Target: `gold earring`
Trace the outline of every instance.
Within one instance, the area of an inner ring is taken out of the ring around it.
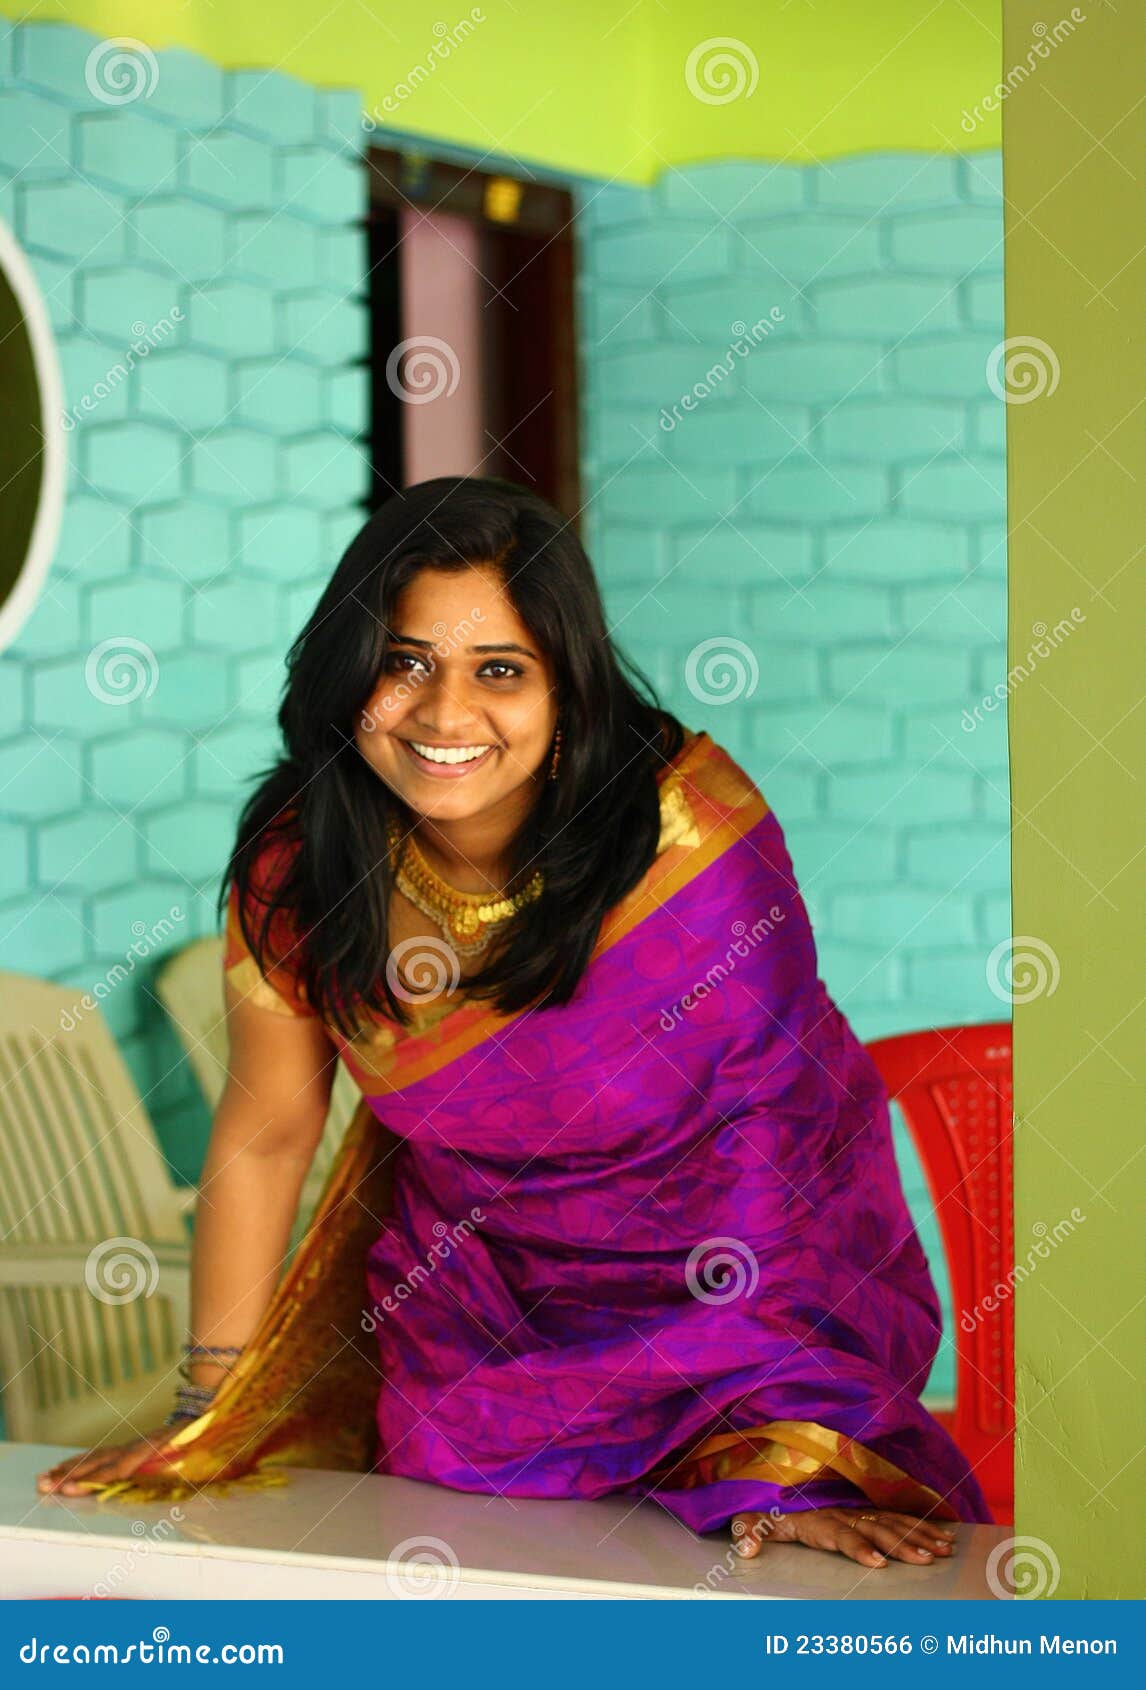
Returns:
[[[555,733],[552,754],[547,775],[548,781],[555,781],[561,753],[562,729],[559,723]]]

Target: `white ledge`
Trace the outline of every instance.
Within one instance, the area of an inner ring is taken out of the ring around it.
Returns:
[[[286,1486],[217,1495],[209,1490],[178,1503],[135,1504],[36,1493],[34,1476],[72,1452],[56,1446],[0,1443],[0,1592],[5,1597],[108,1595],[168,1599],[388,1599],[441,1595],[469,1598],[556,1598],[959,1599],[992,1597],[986,1566],[992,1548],[1014,1534],[1006,1527],[960,1526],[955,1558],[918,1568],[895,1562],[871,1572],[837,1555],[793,1545],[766,1545],[750,1564],[735,1557],[723,1532],[697,1537],[654,1503],[523,1500],[472,1495],[396,1477],[290,1468]]]

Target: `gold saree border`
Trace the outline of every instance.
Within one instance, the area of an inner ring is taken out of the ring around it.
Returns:
[[[138,1502],[181,1499],[210,1484],[214,1494],[235,1485],[254,1487],[287,1483],[286,1467],[306,1467],[371,1472],[377,1439],[376,1416],[381,1380],[376,1341],[363,1324],[367,1301],[366,1264],[369,1248],[384,1230],[392,1196],[392,1157],[401,1142],[381,1125],[364,1099],[352,1115],[311,1221],[252,1338],[204,1415],[176,1427],[129,1478],[87,1487],[96,1498]]]
[[[750,779],[705,730],[694,732],[690,732],[680,755],[660,773],[662,827],[657,856],[640,883],[606,913],[590,961],[600,957],[710,865],[770,813],[768,804]],[[357,1051],[352,1044],[342,1055],[365,1095],[376,1098],[417,1083],[533,1012],[529,1007],[503,1016],[481,1002],[462,1005],[440,1016],[426,1032],[416,1028],[410,1037],[395,1039],[384,1026],[364,1031]]]
[[[735,1432],[712,1434],[687,1455],[651,1475],[657,1489],[690,1489],[713,1482],[754,1480],[790,1488],[831,1474],[854,1483],[869,1501],[884,1509],[957,1521],[958,1513],[939,1493],[856,1440],[817,1423],[779,1420]]]

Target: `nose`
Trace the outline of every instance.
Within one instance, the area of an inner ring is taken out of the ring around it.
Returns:
[[[473,736],[475,725],[475,716],[464,695],[464,684],[455,676],[451,677],[439,666],[432,670],[420,687],[414,717],[416,725],[430,737],[460,741]]]

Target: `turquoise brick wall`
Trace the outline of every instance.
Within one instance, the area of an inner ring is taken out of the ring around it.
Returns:
[[[212,900],[246,780],[270,757],[284,652],[364,514],[368,428],[365,196],[359,96],[260,71],[227,72],[183,49],[157,52],[151,90],[124,104],[108,104],[91,56],[100,38],[64,24],[31,23],[4,30],[0,59],[0,210],[27,251],[53,316],[69,409],[69,494],[62,542],[42,600],[12,648],[0,655],[0,808],[3,812],[0,967],[51,976],[87,991],[144,936],[149,955],[102,1003],[180,1179],[196,1176],[206,1141],[208,1115],[152,991],[154,971],[165,950],[216,928]],[[150,930],[175,905],[182,913],[168,938],[150,948]],[[124,365],[133,341],[152,344]]]
[[[823,977],[861,1036],[1005,1014],[986,984],[985,956],[1009,931],[1005,718],[998,712],[964,735],[961,712],[1004,677],[1003,407],[986,386],[985,360],[1002,335],[999,160],[899,155],[789,168],[730,163],[668,174],[652,189],[578,186],[587,537],[619,635],[686,719],[709,728],[754,774],[782,822],[815,925]],[[41,605],[0,664],[0,963],[89,989],[174,904],[184,915],[172,944],[214,928],[213,884],[245,781],[269,755],[284,650],[362,517],[367,419],[364,206],[358,96],[256,71],[227,73],[178,48],[156,54],[157,80],[145,99],[111,109],[93,93],[85,70],[97,38],[69,26],[33,22],[0,38],[0,209],[27,249],[55,320],[69,405],[102,394],[70,434],[70,493],[60,552]],[[150,988],[162,946],[104,1006],[180,1178],[195,1176],[206,1137],[206,1113]],[[777,311],[771,331],[669,429],[660,425],[744,331]],[[93,650],[126,643],[139,696],[115,703],[84,674]],[[165,321],[169,331],[123,380],[107,382],[133,339]],[[904,1158],[931,1259],[939,1260],[917,1169]],[[700,644],[733,666],[687,677]],[[949,1356],[934,1383],[950,1389]]]
[[[961,713],[1005,678],[1004,404],[987,386],[987,357],[1003,336],[1001,159],[904,154],[859,157],[818,167],[721,163],[665,173],[652,189],[593,184],[580,191],[580,326],[585,391],[587,542],[601,572],[614,631],[689,723],[707,728],[752,772],[782,823],[816,932],[822,976],[862,1039],[932,1025],[1000,1019],[1010,1013],[988,987],[986,957],[1010,931],[1006,720],[999,710],[966,734]],[[950,1302],[921,1171],[897,1122],[906,1185],[947,1306]],[[952,1354],[945,1348],[932,1379],[935,1395],[953,1390]]]

